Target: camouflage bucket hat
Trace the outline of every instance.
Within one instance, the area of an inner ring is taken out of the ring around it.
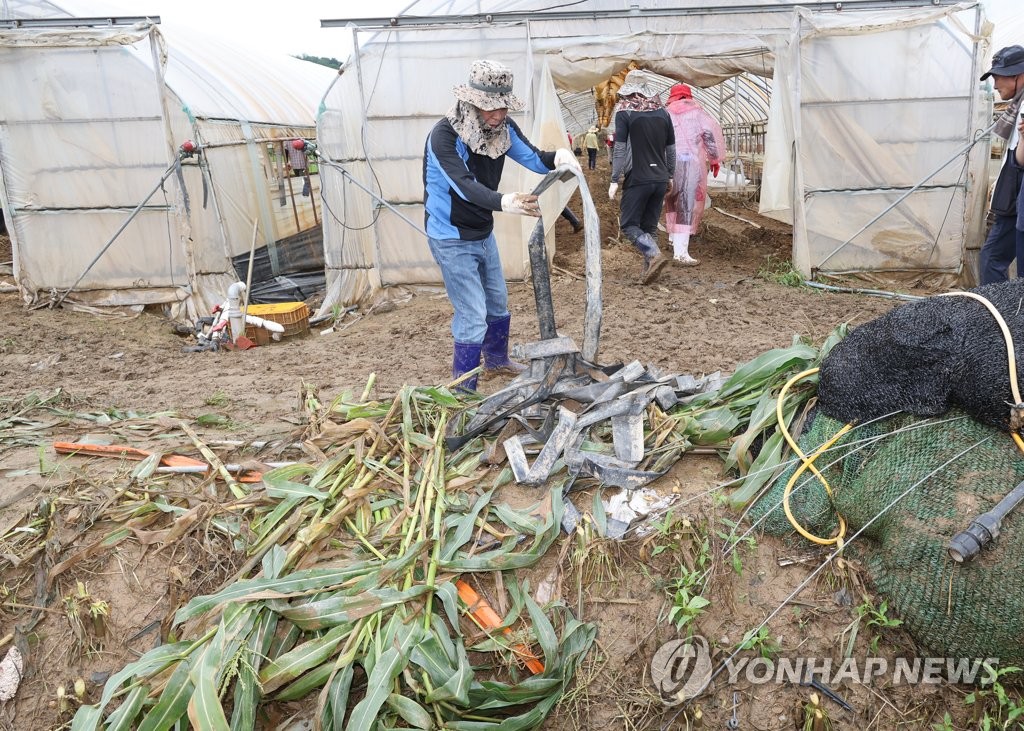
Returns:
[[[657,97],[659,93],[656,82],[657,78],[653,73],[643,70],[637,69],[629,72],[625,78],[623,83],[617,92],[618,96],[623,97],[635,94],[639,94],[647,98],[652,98]]]
[[[456,98],[485,111],[504,108],[514,111],[523,109],[523,103],[514,95],[512,90],[513,76],[511,69],[497,62],[488,60],[477,60],[471,64],[468,83],[454,87],[453,91]]]

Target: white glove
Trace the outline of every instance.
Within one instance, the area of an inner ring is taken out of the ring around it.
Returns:
[[[609,200],[614,200],[618,189],[618,183],[611,183],[608,190],[608,194]]]
[[[508,193],[502,195],[501,201],[502,211],[510,214],[523,215],[535,217],[540,217],[540,208],[537,196],[526,193]]]
[[[575,172],[582,172],[581,167],[576,157],[569,149],[564,148],[556,149],[554,160],[555,167],[567,166]]]

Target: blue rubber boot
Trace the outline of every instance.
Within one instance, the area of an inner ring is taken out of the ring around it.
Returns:
[[[463,343],[455,342],[452,374],[454,379],[480,366],[482,345],[478,343]],[[475,391],[477,388],[478,376],[473,376],[460,384],[457,388],[466,391]]]
[[[508,354],[510,325],[511,315],[507,314],[501,318],[488,323],[484,341],[482,347],[484,366],[488,374],[495,374],[518,375],[527,370],[526,366],[509,359]]]

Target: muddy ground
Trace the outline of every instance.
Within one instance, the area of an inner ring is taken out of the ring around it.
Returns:
[[[35,614],[26,675],[15,700],[2,710],[7,728],[56,729],[68,721],[75,705],[61,714],[56,689],[84,677],[90,701],[98,697],[105,676],[153,645],[168,614],[186,597],[216,588],[237,564],[229,546],[212,546],[200,536],[165,549],[126,540],[112,555],[82,563],[63,574],[49,593],[40,594],[17,532],[41,500],[76,491],[101,491],[102,465],[77,458],[59,460],[48,447],[55,438],[73,439],[103,424],[54,419],[29,436],[12,437],[13,416],[32,395],[56,396],[54,402],[71,412],[169,412],[192,423],[204,440],[287,437],[301,421],[302,389],[313,388],[326,401],[346,389],[360,393],[374,373],[371,396],[393,395],[402,385],[443,383],[450,369],[449,305],[443,295],[423,295],[371,313],[351,313],[332,331],[245,352],[181,353],[183,341],[157,313],[130,319],[104,319],[68,311],[26,310],[15,293],[0,294],[0,395],[0,473],[0,562],[3,566],[0,636]],[[759,216],[749,197],[713,194],[713,204],[732,216],[710,209],[690,250],[702,263],[695,268],[668,267],[652,286],[639,286],[640,256],[617,239],[616,204],[605,199],[609,169],[604,155],[589,179],[602,218],[604,314],[599,361],[609,363],[638,359],[678,373],[726,372],[765,350],[790,344],[796,335],[818,343],[840,323],[860,324],[891,309],[892,301],[780,284],[791,249],[788,226]],[[599,627],[598,642],[582,669],[576,686],[543,728],[660,729],[675,713],[655,699],[648,668],[656,647],[678,635],[663,618],[670,604],[664,588],[680,561],[672,527],[661,551],[655,539],[600,544],[606,569],[580,577],[559,545],[530,574],[534,586],[560,567],[562,600]],[[695,623],[696,632],[721,646],[734,645],[806,577],[822,554],[799,541],[762,537],[742,550],[740,566],[723,566],[707,595],[712,604]],[[814,582],[771,623],[771,636],[785,654],[838,658],[864,589],[855,563]],[[850,683],[836,689],[854,706],[851,714],[826,701],[836,729],[930,729],[949,709],[957,728],[970,728],[961,688],[866,686]],[[803,718],[796,708],[808,690],[787,685],[753,685],[742,678],[734,687],[719,683],[699,701],[707,728],[724,728],[737,691],[739,729],[797,729]],[[715,455],[687,455],[657,485],[659,491],[697,498],[675,515],[714,533],[736,518],[708,489],[727,479]],[[559,332],[581,338],[584,298],[582,237],[560,219],[552,287]],[[106,640],[90,652],[80,646],[60,607],[79,581],[110,604]],[[512,342],[538,339],[532,291],[528,283],[511,283]],[[173,419],[147,419],[118,435],[146,448],[173,430]],[[876,633],[884,655],[913,652],[910,640],[898,630],[861,634],[856,651],[862,658]],[[51,538],[50,554],[62,558],[81,547],[60,543],[75,531]],[[218,427],[203,427],[194,420],[210,412],[224,417]],[[522,504],[536,493],[512,487],[506,498]],[[835,601],[842,587],[853,597],[853,607]],[[672,728],[686,728],[692,708],[676,719]],[[41,595],[47,607],[32,609]]]

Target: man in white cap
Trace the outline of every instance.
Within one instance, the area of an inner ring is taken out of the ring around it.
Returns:
[[[1021,192],[1022,168],[1014,163],[1014,152],[1019,146],[1022,99],[1024,99],[1024,48],[1017,45],[1001,49],[993,55],[992,66],[981,78],[982,82],[991,76],[994,88],[1003,100],[1010,102],[992,132],[1007,141],[1006,152],[992,195],[990,210],[992,225],[979,254],[979,272],[981,285],[1007,281],[1009,264],[1016,258],[1018,277],[1024,273],[1024,231],[1018,229],[1018,198]]]
[[[509,68],[494,61],[480,60],[472,62],[468,83],[454,87],[455,105],[432,129],[427,138],[424,158],[425,218],[429,247],[443,275],[446,291],[455,311],[450,328],[454,337],[453,376],[457,377],[478,367],[482,357],[486,371],[516,373],[524,368],[508,358],[510,318],[506,285],[493,228],[493,211],[537,217],[541,216],[537,196],[522,192],[502,194],[497,192],[506,156],[542,175],[562,165],[581,170],[571,150],[540,151],[530,143],[508,112],[522,110],[523,104],[513,93],[513,74]],[[474,377],[463,383],[465,389],[476,390],[478,380]]]
[[[653,281],[667,260],[658,247],[656,236],[665,196],[671,189],[676,160],[674,131],[672,122],[659,97],[653,73],[642,70],[633,70],[628,73],[618,92],[619,100],[615,117],[615,140],[609,198],[614,200],[620,178],[623,178],[623,193],[620,205],[620,227],[623,233],[643,255],[644,262],[640,282],[647,284]]]

